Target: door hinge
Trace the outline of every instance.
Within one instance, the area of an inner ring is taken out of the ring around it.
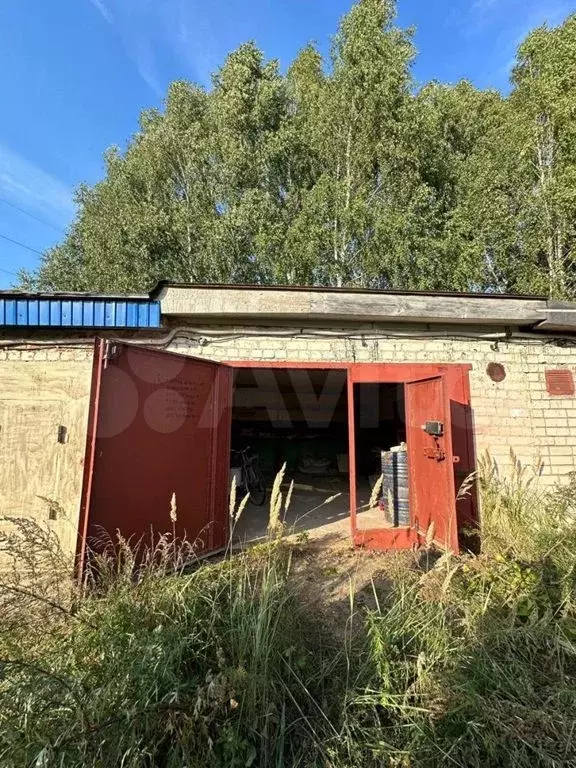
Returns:
[[[114,362],[119,358],[120,354],[120,348],[118,344],[108,341],[106,341],[103,357],[103,367],[106,368],[109,362]]]

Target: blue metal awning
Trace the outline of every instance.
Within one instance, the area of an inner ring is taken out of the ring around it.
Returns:
[[[0,294],[0,326],[80,328],[161,328],[160,302],[144,298],[123,298],[83,295],[39,295],[5,292]]]

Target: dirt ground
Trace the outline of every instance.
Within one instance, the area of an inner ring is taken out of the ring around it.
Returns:
[[[292,575],[309,611],[323,614],[324,624],[339,632],[346,628],[350,615],[364,607],[375,608],[378,597],[387,591],[396,575],[416,566],[419,555],[411,551],[379,552],[353,546],[351,535],[349,490],[347,482],[340,478],[316,479],[300,478],[293,491],[288,513],[284,519],[286,541],[291,545]],[[266,539],[269,510],[267,503],[259,508],[249,503],[234,529],[233,539],[236,547],[242,548]],[[358,504],[363,506],[358,510],[357,521],[360,527],[377,527],[384,522],[381,511],[368,509],[370,487],[359,487]]]
[[[391,588],[394,576],[417,565],[418,555],[410,551],[394,552],[380,552],[354,547],[351,540],[349,530],[343,530],[341,526],[334,526],[334,530],[317,535],[292,535],[286,539],[293,545],[292,556],[292,572],[307,608],[312,614],[322,614],[326,624],[338,632],[346,629],[350,616],[363,608],[376,608],[378,598]]]

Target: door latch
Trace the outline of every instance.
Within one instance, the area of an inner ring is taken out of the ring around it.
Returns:
[[[446,454],[444,450],[437,446],[433,448],[424,448],[424,455],[428,458],[433,459],[439,462],[445,460]]]
[[[446,455],[445,451],[436,444],[434,448],[425,448],[423,452],[426,457],[438,461],[442,461],[446,459]],[[452,455],[452,462],[457,465],[460,461],[460,456],[456,455]]]

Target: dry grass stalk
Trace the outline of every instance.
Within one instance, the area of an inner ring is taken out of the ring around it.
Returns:
[[[460,486],[456,498],[456,502],[470,495],[474,486],[475,486],[477,478],[477,472],[475,471],[467,475],[462,482]]]
[[[435,522],[432,520],[429,525],[426,532],[425,541],[425,548],[430,549],[434,542],[436,527]]]
[[[284,513],[286,514],[290,506],[294,487],[294,480],[292,480],[289,487],[284,506]]]
[[[170,518],[173,523],[177,523],[177,507],[176,494],[174,491],[171,498],[170,507]]]
[[[234,526],[238,522],[242,515],[248,503],[250,498],[249,491],[241,500],[236,513],[234,517]]]
[[[382,473],[376,481],[372,489],[370,498],[369,503],[369,507],[371,508],[375,507],[380,496],[384,477]]]
[[[235,516],[236,505],[237,489],[237,479],[235,473],[232,478],[229,499],[229,518],[233,523]]]
[[[269,512],[268,531],[270,535],[275,535],[280,531],[282,523],[281,516],[283,497],[281,489],[286,469],[286,463],[284,463],[274,479],[270,500]]]

